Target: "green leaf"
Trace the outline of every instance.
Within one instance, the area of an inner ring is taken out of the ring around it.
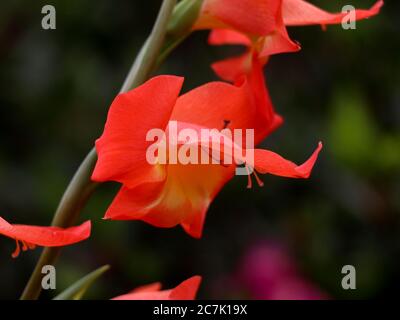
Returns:
[[[85,293],[88,289],[94,282],[96,280],[105,272],[110,269],[110,265],[106,265],[99,268],[85,276],[76,282],[68,288],[54,298],[53,300],[80,300]]]

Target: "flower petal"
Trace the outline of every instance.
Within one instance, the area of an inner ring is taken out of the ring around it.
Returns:
[[[174,76],[156,76],[144,84],[126,93],[118,95],[111,105],[103,134],[96,142],[96,148],[98,156],[98,160],[92,176],[93,181],[107,181],[111,180],[123,183],[132,188],[139,183],[162,180],[165,176],[162,168],[153,166],[146,161],[146,150],[153,142],[146,141],[146,136],[149,130],[154,128],[165,129],[170,117],[183,82],[183,78]]]
[[[162,284],[159,282],[155,282],[157,283],[154,283],[146,285],[136,288],[135,289],[131,291],[131,293],[148,292],[160,291],[162,287]]]
[[[343,18],[348,14],[346,13],[330,13],[319,8],[303,0],[282,0],[282,14],[285,25],[290,26],[312,25],[317,24],[325,25],[330,24],[337,24],[341,23]],[[383,0],[378,0],[369,10],[356,10],[356,18],[357,20],[369,18],[379,13],[380,9],[383,5]]]
[[[165,180],[160,182],[144,183],[133,188],[129,188],[122,186],[120,190],[107,210],[104,219],[121,220],[133,220],[140,219],[148,213],[151,208],[157,204],[161,193],[165,184]]]
[[[33,226],[27,225],[11,224],[2,218],[0,216],[0,234],[18,240],[26,242],[30,244],[47,247],[64,246],[76,243],[86,239],[90,236],[91,228],[91,224],[89,220],[79,226],[67,228],[51,227]]]
[[[120,191],[107,211],[105,218],[109,218],[115,220],[141,220],[157,227],[168,228],[181,224],[187,233],[193,237],[197,238],[201,237],[206,212],[210,204],[224,184],[234,176],[234,166],[226,167],[216,164],[209,164],[197,165],[193,164],[183,165],[178,164],[174,165],[167,165],[167,178],[165,182],[149,184],[143,184],[131,189],[122,186]]]
[[[174,289],[171,290],[170,297],[171,300],[194,300],[202,279],[200,276],[194,276],[184,281],[180,284]]]
[[[276,129],[283,123],[283,119],[275,111],[265,80],[263,65],[257,56],[253,57],[251,72],[247,77],[251,93],[253,97],[257,112],[256,120],[254,125],[255,133],[255,146],[259,143],[267,136]]]
[[[243,110],[242,112],[251,112],[253,123],[243,128],[251,128],[255,130],[255,146],[276,129],[282,124],[283,120],[275,111],[266,85],[263,68],[263,64],[256,54],[248,52],[241,56],[232,58],[217,62],[212,65],[213,70],[220,76],[226,80],[234,81],[239,83],[240,79],[245,79],[245,83],[242,85],[248,92],[250,102],[246,106],[247,111]]]
[[[112,300],[194,300],[200,284],[201,280],[201,276],[194,276],[179,284],[176,288],[167,290],[160,291],[161,285],[158,283],[138,288],[134,290],[130,293],[113,298]]]
[[[161,291],[153,291],[137,292],[133,292],[115,297],[110,300],[171,300],[173,299],[169,299],[169,297],[171,290],[165,290]]]
[[[254,168],[259,172],[263,174],[269,173],[274,175],[292,178],[308,178],[310,175],[319,153],[322,148],[322,143],[320,142],[317,148],[314,152],[306,162],[299,166],[292,162],[271,151],[267,150],[258,149],[254,150]]]
[[[235,29],[240,32],[252,35],[265,35],[271,32],[275,29],[277,15],[280,13],[281,0],[272,1],[258,0],[205,0],[203,3],[199,20],[196,25],[196,29],[205,29],[220,28],[224,26]]]
[[[251,69],[252,65],[252,53],[249,51],[241,55],[229,58],[213,63],[211,67],[216,74],[222,79],[230,82],[234,82],[240,77],[249,73]]]
[[[262,58],[268,57],[272,55],[283,53],[287,53],[296,52],[300,50],[301,48],[299,44],[291,40],[289,36],[285,27],[281,27],[274,32],[266,36],[262,40],[263,42],[259,53],[259,57]]]
[[[244,34],[230,29],[212,29],[209,35],[208,42],[211,45],[243,45],[247,47],[250,47],[252,43],[251,42],[249,38]]]
[[[222,130],[227,120],[229,123],[228,128],[232,129],[237,128],[252,128],[257,111],[249,107],[250,97],[245,86],[237,86],[222,82],[211,82],[194,89],[179,97],[175,107],[171,116],[171,120],[182,122],[195,124],[206,128]]]

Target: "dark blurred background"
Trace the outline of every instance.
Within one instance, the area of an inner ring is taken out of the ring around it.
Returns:
[[[338,299],[394,297],[400,285],[400,130],[400,42],[400,1],[387,0],[380,15],[366,21],[357,22],[357,30],[344,30],[339,26],[330,26],[325,33],[317,26],[288,29],[292,39],[299,40],[303,48],[299,53],[274,56],[266,68],[267,80],[276,109],[285,119],[285,124],[262,144],[299,164],[309,155],[320,139],[325,146],[310,180],[293,180],[263,175],[264,187],[246,190],[246,177],[236,177],[222,191],[208,212],[203,238],[199,241],[189,237],[180,228],[158,229],[137,221],[117,222],[100,220],[119,186],[109,182],[99,188],[82,214],[82,220],[93,219],[93,231],[90,240],[64,249],[57,265],[57,293],[102,264],[113,266],[88,292],[86,298],[107,299],[126,292],[137,286],[157,281],[170,288],[196,273],[204,276],[198,298],[327,298]],[[12,223],[49,225],[56,206],[70,178],[102,130],[109,105],[118,91],[136,54],[152,27],[161,2],[124,0],[36,1],[5,0],[0,6],[0,215]],[[186,76],[184,91],[217,78],[209,67],[210,63],[238,52],[236,47],[211,47],[206,44],[207,32],[196,32],[175,51],[158,72]],[[16,242],[0,237],[0,298],[13,299],[19,296],[39,256],[40,249],[21,254],[16,261],[10,257]],[[54,4],[57,14],[57,30],[43,30],[41,9],[44,4]],[[346,290],[341,287],[342,265],[354,265],[357,272],[357,290]],[[347,1],[312,1],[325,9],[339,12]],[[354,1],[355,7],[368,8],[374,0]],[[42,298],[51,298],[56,293],[47,291]]]

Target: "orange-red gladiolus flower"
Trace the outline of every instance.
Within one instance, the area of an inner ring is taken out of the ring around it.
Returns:
[[[290,39],[286,30],[286,26],[320,25],[324,27],[330,24],[340,24],[348,13],[329,13],[303,0],[204,0],[198,20],[193,29],[212,29],[208,42],[213,45],[223,45],[228,44],[243,45],[248,48],[246,54],[220,62],[222,66],[214,65],[215,70],[232,68],[238,72],[245,73],[250,67],[251,57],[254,53],[259,59],[264,64],[270,55],[286,52],[296,52],[301,47]],[[383,0],[379,0],[368,10],[356,10],[354,16],[356,20],[365,19],[378,14],[383,4]],[[229,80],[222,74],[222,78]]]
[[[29,249],[33,249],[37,246],[50,247],[64,246],[73,244],[87,239],[90,235],[91,229],[91,225],[90,221],[86,221],[82,225],[74,227],[66,228],[34,226],[27,225],[11,224],[2,218],[0,216],[0,234],[13,239],[16,241],[16,250],[12,253],[12,257],[15,258],[19,255],[21,248],[24,252]],[[20,246],[19,241],[22,245],[22,249]]]
[[[201,237],[205,217],[208,207],[223,185],[234,176],[236,165],[177,163],[169,156],[166,163],[150,164],[146,156],[147,149],[155,143],[146,139],[149,130],[156,128],[166,131],[166,136],[171,136],[171,122],[177,122],[179,129],[191,128],[204,128],[220,130],[227,126],[230,130],[255,128],[255,145],[264,138],[268,130],[262,131],[260,121],[260,104],[263,99],[256,99],[246,80],[239,86],[221,82],[212,82],[194,89],[179,97],[183,79],[175,76],[159,76],[151,79],[141,86],[123,94],[118,95],[111,105],[103,134],[96,142],[98,160],[92,176],[93,181],[116,181],[122,183],[122,187],[105,214],[105,218],[120,220],[141,220],[158,227],[172,227],[180,224],[188,234],[197,238]],[[254,163],[247,164],[262,173],[267,173],[296,178],[308,178],[321,147],[321,145],[304,165],[298,166],[270,151],[255,149]],[[264,121],[265,128],[271,124]],[[169,145],[164,147],[171,150]]]
[[[198,20],[194,25],[194,29],[213,29],[216,35],[211,35],[210,42],[214,44],[238,44],[250,47],[257,51],[263,57],[277,53],[298,51],[301,48],[289,38],[284,23],[282,13],[282,0],[204,0]]]
[[[130,293],[115,297],[111,300],[194,300],[200,284],[201,280],[201,276],[193,276],[183,282],[173,289],[165,290],[161,290],[161,283],[155,283],[141,287],[137,288]]]

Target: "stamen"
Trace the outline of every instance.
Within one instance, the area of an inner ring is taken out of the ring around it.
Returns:
[[[264,185],[263,181],[261,180],[257,174],[256,170],[254,168],[253,172],[257,182],[259,186],[259,187],[263,187]]]
[[[22,249],[22,251],[26,251],[30,249],[35,249],[36,247],[36,245],[22,240],[15,239],[16,243],[16,248],[12,255],[13,258],[17,258],[19,255]],[[20,242],[22,245],[22,247],[21,248]]]
[[[259,187],[263,187],[264,185],[263,181],[261,180],[257,174],[255,169],[254,168],[252,173],[250,173],[249,165],[245,165],[245,166],[247,173],[248,177],[248,181],[247,188],[250,189],[252,188],[252,183],[251,174],[253,173],[255,177],[256,181],[259,186]]]
[[[251,189],[252,187],[252,183],[251,174],[248,166],[246,164],[245,167],[247,172],[248,180],[247,189]]]
[[[31,250],[36,248],[36,245],[28,242],[26,242],[27,245],[30,250],[31,248]]]
[[[13,252],[11,256],[13,257],[11,258],[17,258],[19,255],[20,251],[20,247],[19,240],[16,239],[15,242],[16,240],[16,248],[14,252]]]
[[[22,245],[22,249],[23,251],[27,251],[28,249],[27,243],[26,242],[21,240]]]

